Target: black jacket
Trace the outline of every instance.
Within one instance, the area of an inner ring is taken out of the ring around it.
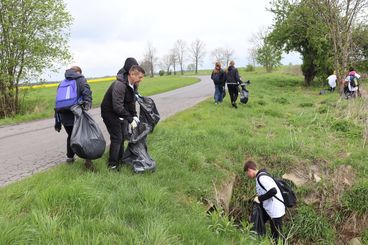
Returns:
[[[122,118],[126,119],[130,124],[132,121],[134,116],[137,116],[135,105],[136,97],[135,99],[135,95],[137,88],[135,85],[133,90],[129,85],[126,72],[121,69],[117,75],[117,80],[113,82],[107,91],[105,95],[101,104],[101,116],[111,118]]]
[[[233,66],[229,66],[226,74],[226,83],[235,83],[239,84],[243,81],[240,80],[238,69]]]
[[[225,73],[222,68],[217,74],[213,71],[211,75],[211,79],[212,79],[215,85],[220,85],[218,84],[225,85],[225,81],[226,77]]]
[[[84,76],[81,74],[76,72],[72,69],[68,69],[65,73],[65,79],[72,80],[76,80],[78,95],[82,97],[82,99],[83,103],[86,108],[91,108],[92,104],[92,92],[88,83]],[[70,110],[66,110],[66,111],[55,113],[55,123],[58,124],[61,122],[64,126],[73,126],[74,122],[74,115]]]

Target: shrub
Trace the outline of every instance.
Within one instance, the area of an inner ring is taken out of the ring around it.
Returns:
[[[166,73],[165,72],[164,70],[160,70],[159,73],[160,76],[162,76]]]
[[[255,67],[253,65],[249,64],[248,64],[245,69],[246,72],[251,72],[255,70]]]

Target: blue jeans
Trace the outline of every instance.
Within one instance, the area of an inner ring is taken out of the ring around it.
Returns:
[[[223,86],[220,84],[216,85],[218,84],[215,84],[215,91],[214,98],[215,102],[222,102],[223,100]]]

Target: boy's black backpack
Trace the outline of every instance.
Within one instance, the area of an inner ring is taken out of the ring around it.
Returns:
[[[262,188],[266,191],[267,191],[261,183],[260,184],[259,178],[260,176],[265,175],[269,176],[270,177],[274,180],[281,192],[284,201],[280,200],[276,195],[274,197],[281,202],[288,208],[294,207],[296,204],[297,200],[296,196],[294,192],[290,186],[285,180],[277,178],[272,177],[272,176],[265,172],[263,172],[257,176],[257,181]]]

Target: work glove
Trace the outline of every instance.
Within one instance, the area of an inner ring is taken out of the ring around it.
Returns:
[[[60,132],[61,130],[61,123],[56,123],[54,126],[55,131]]]
[[[253,201],[259,204],[260,204],[260,202],[258,196],[256,196]]]
[[[130,124],[132,130],[136,128],[138,125],[138,124],[134,119]]]
[[[141,122],[140,121],[138,117],[134,116],[133,118],[133,122],[134,120],[137,124]]]

